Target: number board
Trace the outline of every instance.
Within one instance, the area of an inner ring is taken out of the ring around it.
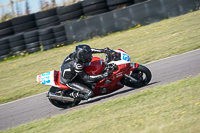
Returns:
[[[46,73],[41,74],[41,83],[44,84],[49,84],[50,82],[50,72],[46,72]]]

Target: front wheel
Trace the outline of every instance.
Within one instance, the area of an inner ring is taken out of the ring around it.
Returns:
[[[55,106],[59,108],[69,108],[75,106],[79,104],[81,100],[77,99],[76,100],[75,98],[73,102],[69,101],[64,101],[52,99],[49,98],[49,101]],[[55,87],[51,87],[49,91],[49,92],[53,93],[57,95],[60,95],[60,92],[64,90]]]
[[[147,67],[140,65],[139,65],[137,69],[136,68],[130,76],[137,80],[137,82],[136,83],[129,79],[130,78],[123,77],[121,81],[123,84],[129,87],[137,88],[147,85],[150,81],[152,77],[152,75],[150,71]]]

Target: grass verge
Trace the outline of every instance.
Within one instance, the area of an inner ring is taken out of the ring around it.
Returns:
[[[80,42],[90,44],[91,47],[96,48],[102,48],[109,47],[112,49],[116,49],[120,48],[126,51],[131,57],[133,62],[137,62],[142,64],[174,55],[200,48],[200,37],[200,11],[196,11],[185,15],[155,23],[145,26],[138,28],[134,28],[127,31],[120,32],[111,34],[107,36],[103,37],[97,37],[91,40]],[[28,56],[22,57],[18,57],[15,59],[0,62],[0,103],[4,103],[43,92],[48,91],[49,86],[44,86],[36,84],[36,75],[55,69],[55,70],[59,70],[63,60],[69,54],[74,51],[75,45],[81,44],[77,43],[60,48],[53,49],[48,51],[35,53]]]
[[[26,124],[22,126],[3,131],[2,133],[30,133],[37,132],[44,133],[48,132],[61,133],[85,133],[92,132],[96,133],[109,132],[121,132],[132,133],[133,131],[139,133],[151,132],[154,133],[167,133],[171,132],[182,133],[195,133],[200,132],[200,89],[200,74],[196,78],[188,78],[166,85],[155,87],[156,88],[147,89],[131,95],[95,105],[90,106],[83,109],[77,110],[72,111],[66,114],[43,119],[39,121]]]

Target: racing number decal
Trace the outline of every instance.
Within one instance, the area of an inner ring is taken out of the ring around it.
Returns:
[[[46,84],[50,83],[50,72],[48,72],[41,75],[41,80],[42,84]]]
[[[123,53],[123,60],[128,61],[130,61],[130,58],[128,54]]]

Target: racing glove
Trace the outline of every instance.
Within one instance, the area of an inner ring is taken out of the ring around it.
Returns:
[[[105,54],[106,53],[110,51],[111,50],[107,47],[105,48],[104,49]]]

